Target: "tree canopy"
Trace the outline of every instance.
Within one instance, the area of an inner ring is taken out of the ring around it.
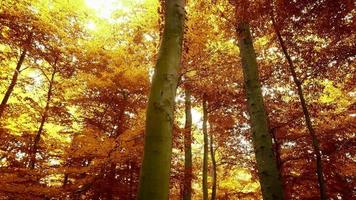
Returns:
[[[319,199],[350,200],[356,198],[356,73],[355,2],[350,0],[150,0],[20,0],[0,0],[0,199],[16,200],[59,199],[127,200],[134,199],[171,200],[212,199],[230,200],[277,199]]]

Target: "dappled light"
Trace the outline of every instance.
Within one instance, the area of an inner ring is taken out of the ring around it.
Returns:
[[[0,200],[256,200],[356,200],[356,152],[355,21],[355,3],[350,0],[210,0],[0,0]]]

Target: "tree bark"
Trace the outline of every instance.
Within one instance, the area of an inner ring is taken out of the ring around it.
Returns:
[[[302,109],[308,131],[312,140],[312,144],[315,156],[316,156],[316,171],[318,179],[320,198],[322,200],[327,200],[327,196],[326,192],[325,181],[323,175],[322,155],[319,142],[314,129],[312,125],[310,114],[307,105],[304,95],[302,87],[302,83],[299,79],[295,70],[293,62],[290,56],[286,45],[283,39],[279,29],[274,18],[273,9],[271,13],[272,24],[283,53],[288,63],[288,67],[291,74],[293,78],[301,104]]]
[[[113,133],[110,137],[117,139],[124,131],[124,125],[123,127],[125,120],[125,113],[127,106],[128,101],[127,103],[128,93],[127,95],[125,91],[123,94],[123,103],[122,107],[118,113],[118,116],[116,122],[116,130],[114,129]],[[107,180],[106,180],[109,184],[110,185],[115,185],[117,180],[116,181],[115,175],[116,177],[116,169],[117,163],[111,162],[110,167],[109,166],[107,177],[106,175]],[[114,198],[114,194],[113,187],[109,187],[107,191],[106,190],[108,200],[112,200]]]
[[[272,138],[269,132],[267,116],[264,105],[261,88],[261,85],[259,81],[257,62],[248,20],[244,17],[240,17],[240,12],[237,11],[247,12],[239,9],[236,3],[236,16],[237,22],[236,27],[238,42],[240,50],[240,57],[241,57],[247,101],[247,106],[250,117],[251,131],[257,166],[261,187],[263,199],[266,200],[280,200],[284,199],[282,183],[281,182],[276,160],[273,151]]]
[[[130,172],[129,187],[129,199],[134,199],[134,184],[135,184],[133,179],[134,177],[134,173],[133,162],[130,161],[129,163],[130,169],[129,167]]]
[[[36,135],[34,139],[33,145],[31,149],[30,163],[29,164],[30,169],[34,169],[35,168],[36,158],[36,154],[38,149],[38,145],[44,128],[45,123],[48,117],[48,113],[50,106],[50,102],[52,97],[54,81],[55,76],[57,72],[56,67],[55,65],[52,73],[51,78],[49,82],[49,86],[47,94],[46,104],[43,112],[39,128]]]
[[[205,97],[203,97],[203,136],[204,140],[203,157],[203,173],[202,182],[203,196],[203,200],[208,200],[208,185],[207,181],[208,175],[208,155],[209,151],[208,144],[209,146],[207,127],[208,114],[207,107],[207,103]]]
[[[115,179],[116,173],[116,163],[111,163],[108,169],[108,171],[106,176],[107,176],[106,180],[108,185],[109,185],[106,192],[106,199],[108,200],[112,200],[114,197],[113,191],[113,187],[111,186],[114,186],[116,181],[116,177]]]
[[[186,118],[185,123],[184,146],[185,159],[184,168],[185,168],[184,173],[183,197],[183,200],[191,200],[192,188],[192,148],[191,150],[192,138],[191,132],[192,124],[191,103],[191,97],[190,92],[187,88],[185,91],[185,114]]]
[[[163,36],[159,54],[152,82],[149,98],[146,117],[146,126],[144,152],[143,162],[141,170],[138,197],[139,200],[167,200],[169,195],[169,183],[172,145],[172,136],[174,116],[174,102],[176,94],[176,89],[178,82],[178,71],[181,60],[185,13],[184,8],[185,4],[185,0],[165,0],[165,24]]]
[[[64,176],[62,187],[65,188],[65,187],[68,183],[69,174],[67,173],[65,173]]]
[[[271,135],[274,143],[273,147],[276,160],[278,169],[280,172],[281,173],[282,166],[280,150],[280,146],[279,141],[278,141],[276,136],[277,132],[277,129],[276,128],[272,128],[271,130],[270,128]]]
[[[210,128],[210,151],[212,163],[212,189],[211,200],[215,200],[216,199],[217,181],[217,173],[215,156],[214,143],[214,138],[212,128]]]
[[[21,54],[16,66],[15,70],[13,74],[11,82],[5,93],[5,94],[1,102],[0,107],[0,119],[1,119],[5,111],[6,106],[9,99],[13,91],[18,79],[18,77],[20,73],[21,67],[25,59],[27,51],[24,49]]]

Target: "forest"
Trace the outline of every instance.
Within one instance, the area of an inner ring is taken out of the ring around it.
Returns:
[[[248,200],[356,200],[356,21],[356,2],[352,0],[0,0],[0,200]]]

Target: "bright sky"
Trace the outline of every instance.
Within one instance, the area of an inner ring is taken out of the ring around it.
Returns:
[[[121,1],[122,0],[85,0],[85,1],[88,6],[96,11],[99,17],[106,19],[110,19],[112,14],[115,10],[122,10],[127,11],[129,8],[123,5]]]
[[[202,126],[202,112],[196,109],[197,108],[192,108],[191,110],[192,116],[192,120],[193,124],[196,124],[200,129]]]

